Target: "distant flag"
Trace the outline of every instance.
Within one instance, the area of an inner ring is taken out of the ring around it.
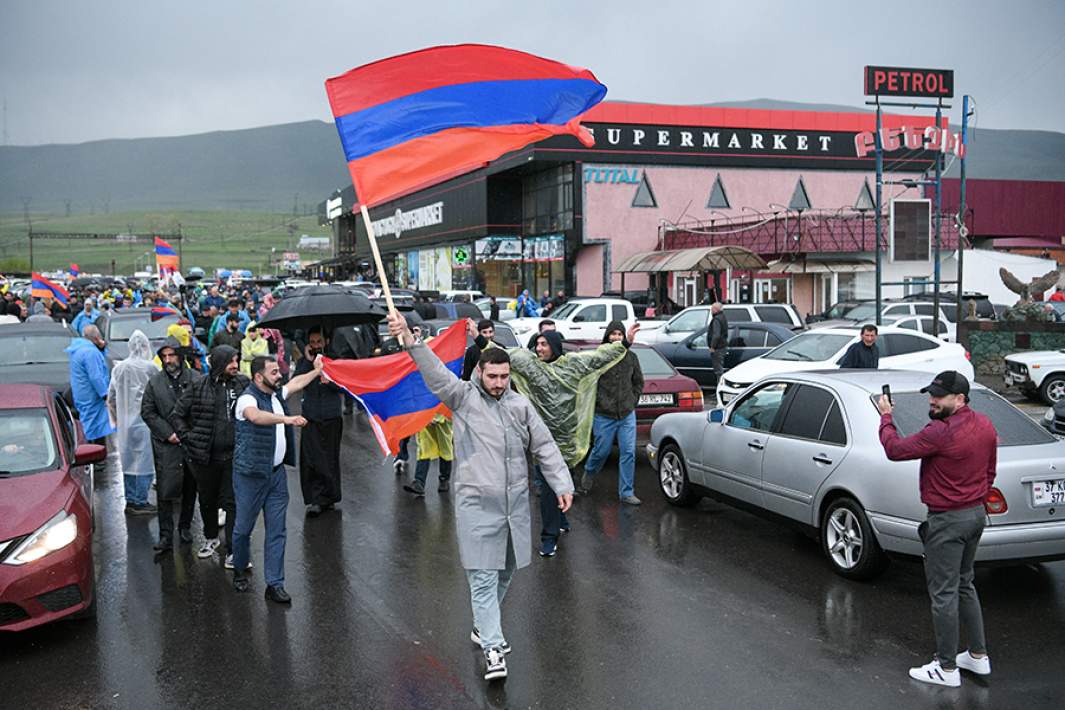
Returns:
[[[166,317],[173,316],[182,316],[181,312],[171,307],[165,306],[155,306],[151,308],[151,314],[150,316],[152,323]]]
[[[172,272],[180,268],[180,262],[177,254],[171,245],[160,237],[156,236],[154,240],[157,270],[161,276],[167,276]]]
[[[72,277],[76,277],[80,274],[80,270],[79,266],[75,263],[71,263],[69,271]]]
[[[33,297],[45,299],[53,299],[62,305],[67,307],[69,295],[68,291],[61,285],[45,277],[35,271],[32,275],[32,283],[31,288]]]
[[[356,398],[366,410],[380,447],[385,454],[396,454],[402,439],[415,434],[429,424],[437,414],[450,415],[450,410],[430,392],[410,355],[405,353],[359,360],[337,360],[325,359],[323,370],[327,378]],[[466,320],[460,320],[427,344],[457,377],[461,374],[466,345]]]
[[[326,90],[359,202],[366,206],[379,204],[428,184],[476,169],[504,154],[556,135],[572,135],[588,146],[595,145],[591,132],[579,125],[580,117],[604,98],[607,90],[590,71],[498,46],[468,44],[430,48],[370,63],[326,81]]]

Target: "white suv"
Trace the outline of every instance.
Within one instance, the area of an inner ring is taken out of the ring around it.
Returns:
[[[548,319],[555,321],[557,330],[568,340],[601,340],[609,323],[615,320],[622,321],[627,328],[637,321],[631,301],[613,298],[572,298],[547,316],[518,318],[508,321],[521,343],[537,329],[541,320]]]
[[[636,338],[637,342],[652,344],[680,342],[696,331],[705,330],[709,323],[710,315],[710,305],[701,305],[688,307],[660,326],[652,322],[641,322],[641,329]],[[777,323],[795,330],[804,329],[804,324],[795,307],[789,304],[730,304],[723,307],[723,313],[730,324],[742,322],[766,322]]]
[[[1047,404],[1052,406],[1065,398],[1065,351],[1029,351],[1009,355],[1005,359],[1005,369],[1004,378],[1006,386],[1017,386],[1028,396],[1033,398],[1037,396]]]

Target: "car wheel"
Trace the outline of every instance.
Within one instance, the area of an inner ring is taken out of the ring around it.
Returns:
[[[1065,375],[1057,374],[1047,377],[1042,383],[1040,389],[1040,394],[1042,398],[1047,405],[1052,406],[1063,399],[1065,399]]]
[[[836,573],[850,579],[870,579],[880,574],[886,567],[888,560],[880,547],[864,510],[857,502],[849,498],[841,498],[832,502],[825,511],[821,522],[820,535],[823,551]]]
[[[693,505],[699,499],[694,493],[686,472],[686,468],[683,457],[678,447],[674,444],[669,444],[661,451],[658,469],[661,490],[669,503],[678,506],[684,507]]]

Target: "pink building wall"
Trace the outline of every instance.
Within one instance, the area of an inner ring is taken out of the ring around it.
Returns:
[[[766,213],[771,212],[770,202],[787,206],[801,175],[813,208],[833,210],[854,205],[864,181],[868,180],[873,190],[874,176],[870,173],[850,171],[784,170],[752,168],[719,168],[668,166],[664,167],[584,164],[584,168],[625,168],[647,176],[658,206],[654,208],[633,207],[632,202],[639,185],[626,183],[614,184],[589,181],[583,183],[583,241],[607,240],[611,241],[611,269],[633,254],[656,249],[661,220],[674,223],[730,217],[757,218],[747,207]],[[583,246],[577,257],[577,293],[598,294],[602,291],[603,246]],[[720,174],[731,208],[714,212],[706,207],[715,179]],[[626,276],[626,290],[647,288],[648,280],[645,274],[630,274]],[[899,186],[884,186],[884,201],[905,190]],[[620,275],[613,274],[609,289],[620,289]],[[903,174],[885,174],[885,180],[901,179]],[[912,197],[921,197],[916,191],[910,191]]]

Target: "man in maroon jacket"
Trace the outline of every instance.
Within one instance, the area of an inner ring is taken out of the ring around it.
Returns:
[[[984,501],[995,479],[997,456],[997,433],[989,419],[968,407],[969,381],[955,370],[937,374],[930,385],[920,391],[929,394],[929,416],[932,421],[923,429],[910,437],[901,438],[892,420],[892,404],[885,395],[880,398],[878,406],[882,415],[879,436],[888,458],[894,461],[920,459],[920,496],[928,511],[927,520],[918,527],[924,546],[926,579],[930,597],[937,648],[934,660],[923,666],[910,669],[910,677],[925,682],[956,687],[961,683],[959,667],[986,676],[991,670],[985,642],[982,611],[973,582],[973,563],[986,520]],[[968,630],[970,645],[967,651],[958,654],[959,622]]]

